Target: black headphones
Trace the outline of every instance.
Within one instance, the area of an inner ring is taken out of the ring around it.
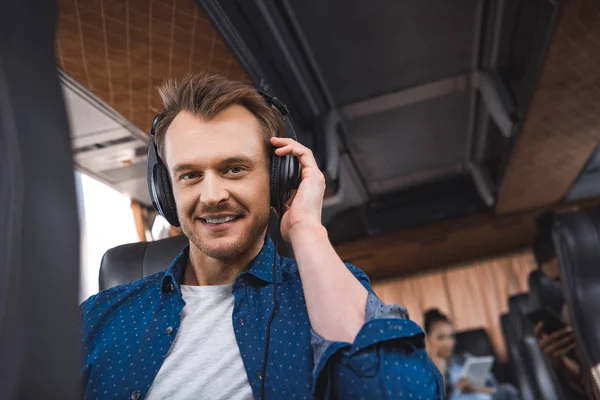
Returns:
[[[154,120],[150,131],[151,139],[148,150],[147,165],[147,183],[151,200],[157,211],[173,226],[180,226],[168,170],[158,154],[154,138],[156,126],[165,116],[164,112],[157,115]],[[286,202],[290,199],[293,190],[298,188],[301,180],[300,167],[298,159],[291,155],[277,156],[273,147],[270,156],[271,160],[270,171],[270,205],[280,217],[283,213]],[[277,110],[282,116],[285,127],[285,135],[297,141],[295,131],[286,106],[276,98],[257,88],[258,93],[264,98],[267,104]]]

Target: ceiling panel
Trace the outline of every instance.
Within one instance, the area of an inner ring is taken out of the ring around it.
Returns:
[[[82,101],[79,94],[62,86],[66,106],[69,110],[68,119],[71,129],[76,138],[83,138],[90,135],[101,133],[113,130],[120,130],[122,126],[109,116],[102,112],[98,112],[98,108],[86,101]],[[83,144],[77,144],[75,147],[81,146]]]
[[[145,180],[146,173],[145,169],[147,149],[147,139],[141,130],[125,119],[109,106],[67,75],[63,71],[59,72],[62,90],[67,100],[66,105],[67,115],[70,122],[70,127],[74,161],[76,168],[97,179],[118,189],[122,189],[133,198],[148,204],[150,200],[146,188],[129,182],[140,180]]]
[[[346,121],[348,135],[347,141],[353,157],[368,186],[369,191],[374,194],[392,192],[398,189],[460,172],[465,161],[468,136],[467,121],[469,92],[461,91],[407,106]]]
[[[427,0],[397,2],[350,0],[326,1],[316,0],[290,2],[291,7],[337,105],[344,105],[361,100],[470,71],[473,63],[478,7],[480,0],[459,0],[449,1]]]

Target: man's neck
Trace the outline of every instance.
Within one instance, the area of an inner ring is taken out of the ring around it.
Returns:
[[[213,258],[208,256],[201,251],[190,242],[189,260],[184,272],[183,281],[184,285],[204,286],[221,285],[233,283],[236,277],[241,273],[249,268],[251,263],[257,256],[260,252],[264,244],[264,236],[252,246],[247,251],[235,258],[222,260]]]

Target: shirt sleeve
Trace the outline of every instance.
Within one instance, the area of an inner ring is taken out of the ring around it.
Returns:
[[[369,292],[366,308],[365,323],[360,330],[353,343],[337,342],[328,341],[313,331],[311,338],[314,356],[313,391],[315,397],[324,399],[371,398],[385,399],[389,398],[444,399],[444,386],[442,376],[427,355],[425,348],[425,335],[421,328],[409,318],[406,309],[399,305],[386,305],[375,295],[370,286],[368,277],[354,265],[347,263],[348,267]]]

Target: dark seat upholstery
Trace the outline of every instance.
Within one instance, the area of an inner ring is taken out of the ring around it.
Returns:
[[[515,365],[515,369],[519,371],[519,375],[524,374],[529,382],[525,386],[532,386],[536,399],[551,400],[566,399],[562,394],[562,388],[549,363],[538,344],[533,334],[533,326],[526,316],[531,309],[528,294],[521,294],[509,298],[509,314],[508,321],[511,338],[511,356]]]
[[[456,354],[468,353],[477,356],[495,356],[496,362],[492,371],[498,382],[503,383],[514,383],[510,376],[511,375],[507,364],[502,362],[498,361],[498,356],[488,335],[485,329],[480,328],[465,331],[457,332],[455,336],[456,340],[456,344],[454,350]]]
[[[559,286],[540,270],[539,269],[531,272],[528,280],[529,284],[530,304],[532,309],[548,308],[558,315],[561,311],[564,301],[564,297]]]
[[[188,239],[184,235],[152,242],[143,242],[124,245],[108,250],[103,257],[100,269],[99,280],[99,285],[101,291],[112,287],[131,282],[144,277],[166,269],[171,264],[174,259],[188,243]]]
[[[597,381],[600,381],[600,341],[600,209],[561,215],[558,219],[554,228],[554,240],[560,265],[563,290],[570,313],[572,326],[576,334],[584,362],[591,367]]]
[[[536,400],[536,392],[534,388],[534,382],[530,374],[527,370],[519,349],[519,341],[515,331],[511,324],[511,317],[508,313],[501,316],[501,324],[506,344],[507,349],[510,359],[510,363],[512,375],[512,380],[516,385],[520,392],[522,400]]]
[[[490,339],[486,331],[480,328],[481,329],[476,329],[459,332],[456,333],[456,338],[455,353],[459,354],[464,353],[469,353],[475,356],[487,356],[489,355],[496,356],[495,352]]]
[[[536,383],[532,373],[528,368],[528,364],[525,360],[525,354],[522,354],[521,345],[523,338],[523,323],[520,316],[520,309],[523,303],[528,303],[528,294],[520,294],[509,298],[509,313],[503,316],[501,320],[508,351],[511,359],[515,381],[520,391],[522,400],[533,400],[538,398],[537,395]]]

